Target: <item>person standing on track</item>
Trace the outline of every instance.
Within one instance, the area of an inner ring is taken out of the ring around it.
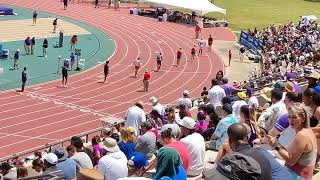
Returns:
[[[137,77],[138,72],[141,66],[140,58],[138,57],[133,63],[135,69],[135,73],[134,77]]]
[[[232,53],[231,49],[229,49],[228,54],[229,62],[229,66],[231,66]]]
[[[53,22],[53,33],[56,33],[58,22],[58,18],[55,18]]]
[[[22,72],[22,84],[21,91],[19,92],[24,92],[25,85],[27,80],[27,75],[26,68],[25,66]]]
[[[202,38],[198,44],[199,48],[198,56],[202,55],[203,49],[206,45],[205,41],[204,41]]]
[[[179,48],[178,52],[177,53],[177,66],[181,65],[180,64],[180,62],[182,55],[182,48]]]
[[[43,46],[42,44],[43,50],[43,57],[47,57],[47,52],[48,44],[48,40],[45,38],[43,42]]]
[[[159,71],[161,67],[161,65],[163,58],[161,51],[157,56],[156,58],[157,62],[157,66],[156,71]]]
[[[38,14],[36,13],[38,12],[34,11],[32,16],[33,18],[33,25],[36,25],[37,19]]]
[[[34,53],[35,44],[36,42],[35,43],[35,38],[34,36],[31,40],[31,55],[35,54]]]
[[[77,35],[73,35],[70,41],[70,50],[74,51],[77,43],[78,42]]]
[[[67,88],[67,84],[68,74],[68,67],[66,66],[65,65],[62,69],[62,86],[66,88]]]
[[[213,39],[211,35],[209,35],[208,42],[208,52],[211,52],[212,50]]]
[[[68,5],[68,0],[63,0],[64,6],[64,10],[66,10]]]
[[[109,73],[109,61],[106,61],[105,65],[104,66],[104,84],[106,81],[107,77]]]
[[[99,0],[95,0],[95,8],[99,8]]]
[[[14,55],[14,66],[13,70],[18,69],[19,69],[19,64],[18,63],[20,56],[20,51],[21,50],[17,49]]]
[[[243,61],[245,54],[245,50],[244,46],[241,46],[240,50],[239,48],[240,62],[244,62]]]
[[[198,24],[195,29],[195,38],[198,39],[200,35],[201,31],[201,28]]]
[[[193,61],[195,57],[196,51],[196,46],[194,45],[191,50],[191,61]]]
[[[148,92],[149,87],[149,83],[151,76],[151,74],[149,73],[147,69],[145,69],[145,72],[143,80],[144,88],[144,92]]]

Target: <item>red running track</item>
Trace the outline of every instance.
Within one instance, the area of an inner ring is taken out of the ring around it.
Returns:
[[[127,8],[119,11],[103,8],[96,9],[92,6],[87,4],[70,4],[67,10],[63,10],[63,6],[59,0],[2,0],[2,3],[34,9],[59,15],[86,23],[97,28],[112,37],[116,45],[116,50],[110,59],[110,75],[106,84],[98,83],[102,80],[103,64],[69,78],[68,88],[59,88],[60,80],[28,87],[24,93],[18,93],[13,90],[0,93],[0,157],[5,158],[13,154],[37,147],[49,143],[101,127],[101,117],[108,116],[123,117],[128,107],[138,100],[145,102],[152,96],[159,98],[162,104],[173,104],[181,95],[183,90],[188,89],[192,97],[198,97],[203,86],[208,86],[218,70],[223,70],[224,66],[221,59],[214,52],[206,53],[190,62],[190,48],[198,42],[194,39],[194,27],[171,23],[160,23],[155,19],[130,15]],[[151,76],[150,93],[140,92],[142,85],[143,70],[139,72],[139,78],[133,78],[133,68],[129,65],[139,56],[144,67],[151,70],[155,68],[156,62],[156,53],[161,51],[164,55],[164,60],[160,72],[152,72]],[[206,40],[210,33],[218,40],[234,41],[236,37],[227,28],[215,28],[213,29],[204,29],[201,36]],[[182,64],[178,67],[174,66],[176,59],[176,52],[180,46],[183,50]],[[146,106],[146,111],[150,111],[150,106]]]

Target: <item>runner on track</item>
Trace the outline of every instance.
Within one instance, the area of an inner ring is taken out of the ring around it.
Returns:
[[[211,35],[209,35],[208,42],[208,52],[211,52],[212,50],[213,39]]]
[[[135,70],[135,75],[133,76],[137,77],[138,72],[142,64],[141,64],[139,56],[133,63]]]
[[[196,51],[196,46],[194,45],[191,50],[191,60],[193,61],[195,57]]]
[[[161,67],[161,62],[162,64],[163,58],[161,51],[157,56],[156,58],[157,62],[157,66],[156,71],[159,71]]]
[[[206,43],[202,38],[198,44],[199,48],[198,56],[199,54],[199,56],[202,55],[203,49],[206,45]]]
[[[181,65],[180,64],[180,62],[182,54],[182,48],[179,48],[179,49],[177,53],[177,66]]]
[[[109,73],[109,64],[108,66],[109,62],[110,61],[106,61],[104,68],[104,84],[106,81],[107,77]]]
[[[68,67],[66,66],[65,65],[62,69],[62,86],[66,88],[67,86],[68,72]]]

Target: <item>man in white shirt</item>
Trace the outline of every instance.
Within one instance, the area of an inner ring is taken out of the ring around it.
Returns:
[[[140,135],[139,125],[143,122],[146,121],[146,117],[145,113],[143,109],[143,102],[139,101],[140,102],[135,103],[134,106],[130,107],[125,117],[126,122],[125,123],[125,127],[131,127],[135,128],[135,135]]]
[[[245,92],[239,92],[238,94],[239,100],[235,101],[232,107],[233,111],[233,113],[237,119],[238,120],[240,120],[240,108],[245,105],[247,105],[246,101],[245,103],[246,96]]]
[[[249,98],[248,103],[248,104],[250,108],[252,107],[257,108],[259,107],[259,103],[257,98],[254,94],[254,87],[247,87],[247,94]]]
[[[195,122],[192,118],[188,117],[185,117],[181,120],[177,121],[177,122],[181,127],[181,132],[185,137],[179,140],[183,143],[186,144],[188,151],[189,149],[190,157],[190,162],[187,174],[189,175],[187,176],[197,176],[201,174],[203,170],[204,166],[205,158],[205,142],[203,136],[195,132],[195,127],[196,123]]]
[[[263,93],[261,93],[261,96],[265,98],[267,101],[271,101],[272,103],[272,105],[264,111],[262,113],[258,120],[258,125],[263,128],[264,128],[268,131],[269,131],[274,127],[276,122],[280,115],[281,115],[286,112],[287,112],[285,104],[281,101],[283,94],[283,92],[279,89],[274,89],[272,90],[271,91],[271,96],[269,99],[270,92],[266,91]]]
[[[183,95],[183,97],[179,98],[177,101],[177,106],[179,107],[181,105],[185,105],[187,112],[192,106],[192,102],[190,98],[189,97],[189,92],[188,90],[184,90]]]
[[[159,103],[159,99],[158,99],[155,97],[151,97],[149,100],[149,101],[152,105],[152,107],[153,105],[152,110],[156,110],[161,116],[164,116],[165,114],[165,110],[164,106]]]
[[[207,101],[206,103],[210,102],[210,104],[214,105],[215,109],[218,106],[222,106],[222,99],[227,96],[226,95],[224,89],[220,87],[218,82],[217,79],[213,79],[212,82],[212,88],[209,90],[208,95]]]
[[[98,170],[103,176],[104,174],[104,180],[116,180],[119,178],[123,178],[128,176],[128,174],[127,159],[125,155],[119,148],[115,139],[111,138],[106,138],[104,142],[102,143],[103,147],[108,153],[99,160],[98,166]]]

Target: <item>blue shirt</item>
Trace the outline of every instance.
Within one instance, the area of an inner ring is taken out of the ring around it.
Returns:
[[[290,174],[285,167],[281,166],[281,164],[276,160],[275,159],[270,153],[261,147],[257,147],[259,148],[254,148],[257,150],[267,158],[270,163],[271,167],[272,175],[272,180],[290,180],[292,179]]]
[[[228,137],[227,130],[229,126],[233,124],[238,122],[236,118],[233,114],[231,114],[221,120],[219,122],[217,125],[216,130],[215,128],[214,134],[218,137],[216,141],[216,149],[220,149],[220,148],[222,144]]]
[[[127,159],[129,159],[130,158],[132,153],[135,152],[136,144],[134,142],[126,143],[122,141],[118,143],[118,145],[121,151],[126,155]]]
[[[159,179],[162,180],[187,180],[187,176],[185,171],[181,165],[180,165],[176,171],[176,175],[172,178],[167,176],[165,176]]]
[[[19,55],[18,50],[16,53],[15,51],[14,58],[15,60],[19,60]]]
[[[70,56],[71,61],[75,61],[75,57],[73,54],[71,55]]]
[[[65,178],[67,180],[71,180],[75,178],[77,173],[78,173],[80,169],[80,165],[77,163],[72,159],[69,158],[57,164],[56,167],[64,172]]]

